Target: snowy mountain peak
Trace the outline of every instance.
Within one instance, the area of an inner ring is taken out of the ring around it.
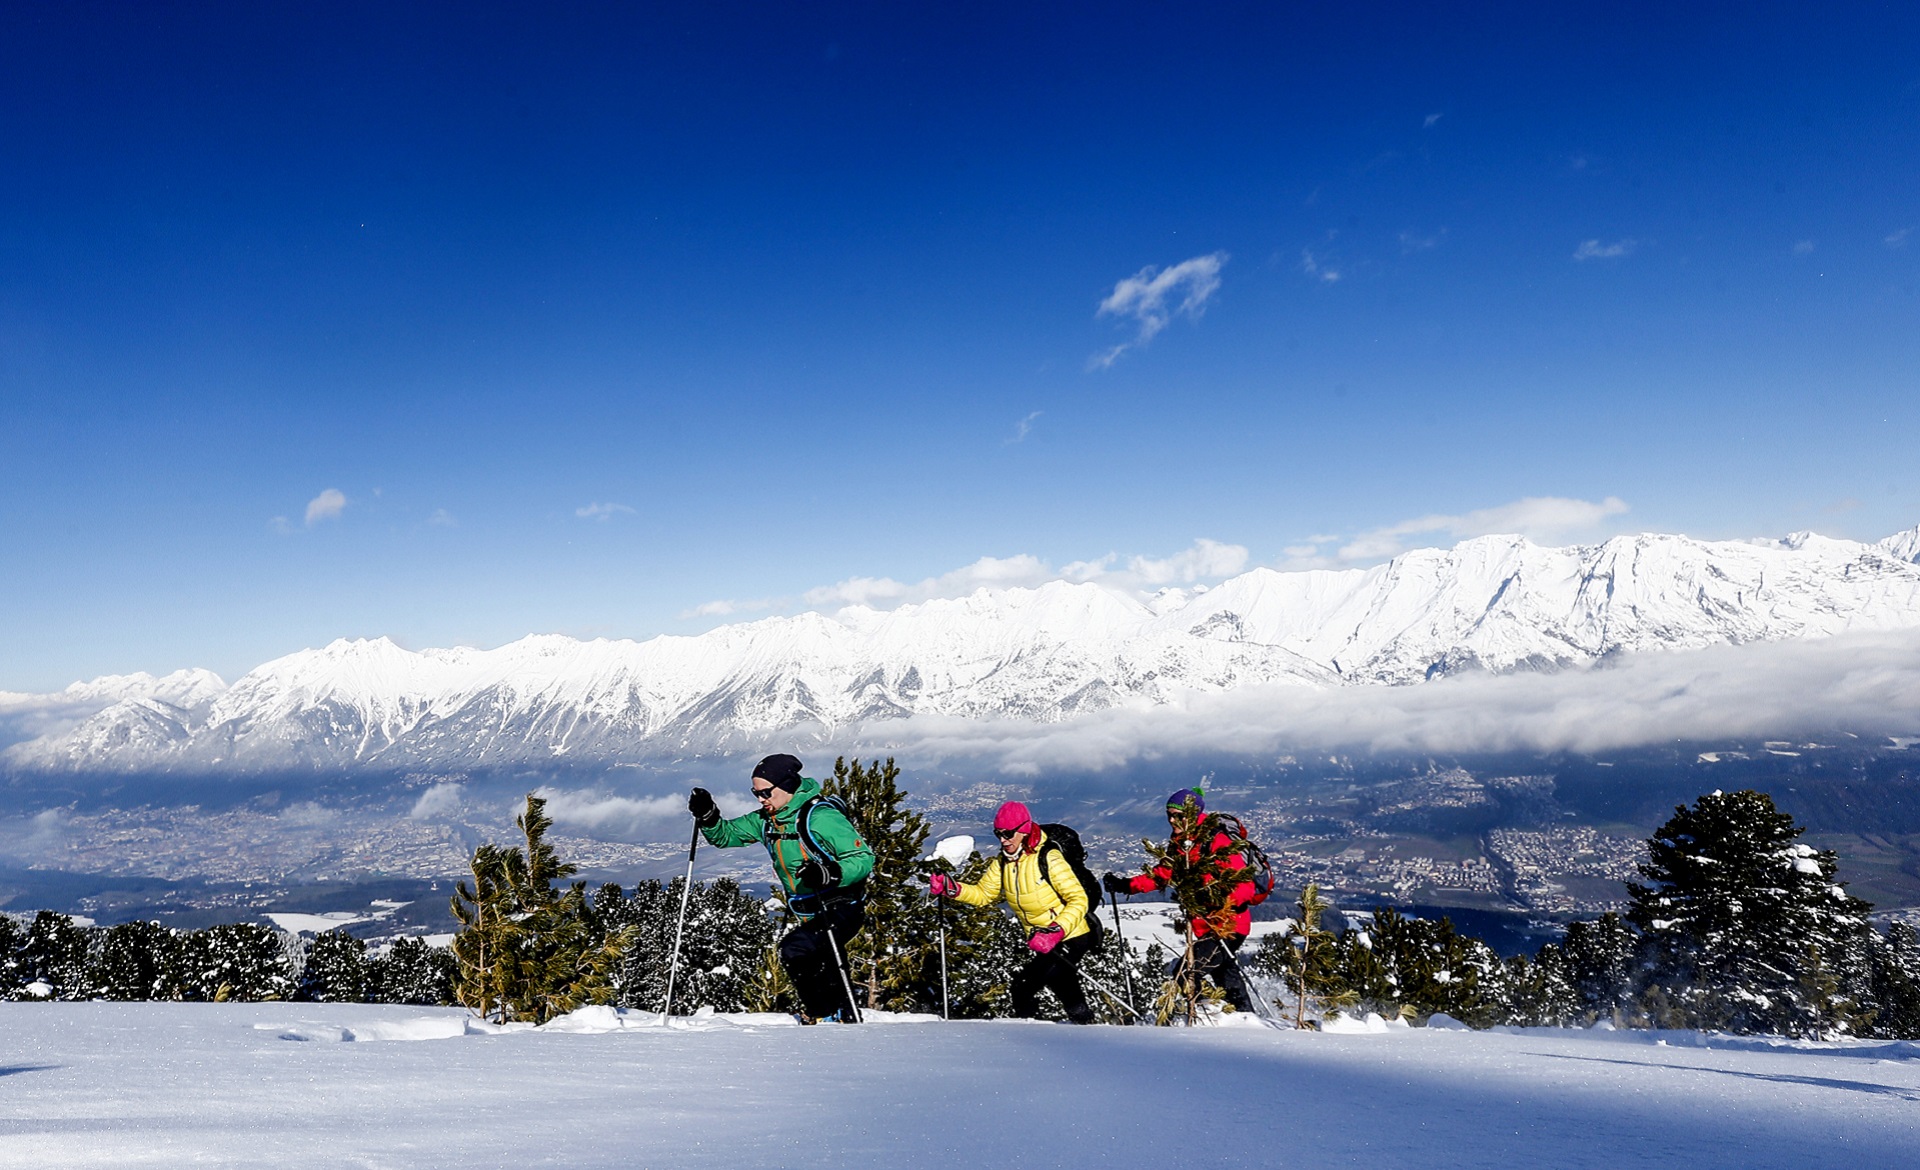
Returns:
[[[791,739],[916,715],[1061,721],[1090,710],[1252,686],[1408,685],[1464,671],[1552,670],[1617,654],[1920,627],[1920,527],[1870,545],[1799,532],[1781,540],[1709,542],[1650,532],[1557,549],[1511,535],[1480,536],[1445,549],[1417,549],[1370,568],[1287,572],[1258,567],[1211,588],[1165,589],[1145,599],[1085,581],[990,589],[883,610],[865,606],[776,617],[641,642],[535,634],[496,649],[406,650],[387,638],[342,639],[262,664],[228,687],[208,671],[98,679],[54,696],[0,696],[0,707],[77,713],[5,752],[13,769],[276,768],[283,767],[478,768],[555,760],[595,761],[746,746],[777,735]]]

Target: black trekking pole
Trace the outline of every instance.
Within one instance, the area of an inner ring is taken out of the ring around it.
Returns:
[[[942,1020],[950,1019],[949,1006],[947,943],[947,898],[941,896],[936,899],[938,904],[939,938],[942,1002]]]
[[[670,961],[669,976],[661,1019],[662,1025],[666,1024],[671,1008],[678,959],[684,932],[693,877],[694,862],[701,831],[697,819],[690,843],[687,870],[675,939]]]
[[[1117,893],[1109,889],[1109,900],[1115,924],[1116,938],[1119,942],[1122,966],[1129,1009],[1138,1014],[1138,1010],[1134,1005],[1134,990],[1131,977],[1130,952],[1124,934],[1117,899]]]
[[[825,931],[835,963],[836,969],[840,975],[841,981],[846,994],[848,1007],[852,1014],[852,1022],[857,1023],[863,1022],[862,1015],[855,999],[849,975],[833,932],[831,920]]]

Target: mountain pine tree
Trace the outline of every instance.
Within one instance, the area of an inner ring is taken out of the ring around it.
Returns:
[[[451,905],[463,928],[453,942],[461,971],[455,990],[460,1002],[483,1016],[539,1023],[589,1003],[609,1002],[613,993],[611,972],[627,942],[623,935],[608,936],[596,929],[583,881],[556,891],[553,883],[573,876],[577,868],[561,861],[545,836],[553,821],[544,813],[545,799],[530,793],[515,825],[521,830],[522,844],[504,849],[490,844],[477,848],[470,864],[474,885],[458,884]]]
[[[94,960],[90,981],[97,996],[107,999],[131,1001],[176,999],[180,997],[183,945],[180,934],[155,922],[135,921],[116,925],[106,930]]]
[[[1566,1026],[1584,1023],[1585,1010],[1574,987],[1564,952],[1556,944],[1547,944],[1541,947],[1533,959],[1518,955],[1506,960],[1503,981],[1505,996],[1500,1019],[1490,1022],[1529,1026]]]
[[[756,1006],[755,994],[764,995],[766,976],[761,969],[774,935],[764,902],[743,890],[732,878],[720,878],[709,884],[696,882],[687,898],[687,917],[674,984],[675,1014],[690,1014],[703,1005],[719,1011],[793,1010]],[[680,877],[664,888],[658,881],[641,882],[629,898],[617,884],[605,884],[594,896],[592,909],[604,937],[621,941],[618,956],[610,971],[615,1002],[623,1006],[658,1012],[663,1008],[685,877]]]
[[[42,909],[36,914],[26,930],[17,952],[25,983],[42,982],[50,986],[54,998],[83,1000],[93,997],[88,975],[89,930],[75,924],[69,916]]]
[[[25,933],[22,927],[11,915],[0,913],[0,1000],[12,999],[28,981],[24,959],[20,952]]]
[[[373,1000],[380,1003],[431,1006],[454,1004],[453,983],[458,966],[450,949],[434,946],[419,938],[404,937],[394,941],[385,951],[370,959],[368,977]]]
[[[1559,949],[1565,962],[1566,974],[1588,1022],[1599,1019],[1612,1019],[1618,1027],[1633,1020],[1641,982],[1641,940],[1619,914],[1609,911],[1598,919],[1569,924]]]
[[[181,989],[183,998],[210,1002],[283,1000],[292,998],[295,988],[282,939],[272,928],[256,923],[220,924],[188,933],[184,941],[181,962]]]
[[[298,988],[298,998],[312,1002],[370,1002],[371,974],[364,942],[338,929],[318,934],[308,948]]]
[[[847,959],[856,986],[865,986],[868,1006],[892,1009],[923,1007],[927,1004],[925,971],[930,954],[935,968],[934,1000],[937,1004],[937,909],[924,887],[929,865],[921,859],[930,827],[924,817],[903,805],[908,793],[898,786],[899,769],[892,758],[867,762],[837,758],[832,776],[823,783],[823,793],[843,799],[852,808],[854,825],[874,853],[874,868],[867,880],[866,925],[849,945]]]
[[[1910,924],[1895,922],[1883,936],[1876,933],[1870,937],[1870,964],[1871,998],[1876,1011],[1874,1019],[1861,1030],[1862,1034],[1883,1038],[1920,1039],[1920,936]]]
[[[1341,980],[1354,993],[1358,1009],[1386,1014],[1422,1018],[1442,1012],[1479,1028],[1500,1022],[1506,1004],[1505,967],[1491,948],[1479,940],[1459,935],[1448,918],[1434,920],[1404,917],[1388,906],[1376,909],[1365,929],[1347,931],[1335,946],[1334,966]]]
[[[1639,868],[1649,884],[1629,883],[1630,918],[1646,940],[1652,970],[1644,1003],[1656,1022],[1703,1028],[1809,1036],[1845,1031],[1869,1007],[1861,980],[1869,905],[1849,895],[1835,877],[1835,855],[1797,842],[1802,830],[1763,793],[1711,793],[1682,808],[1648,840],[1649,860]]]

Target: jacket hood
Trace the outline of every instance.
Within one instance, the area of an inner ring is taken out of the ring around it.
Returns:
[[[822,787],[819,781],[811,778],[802,777],[801,783],[785,806],[771,815],[769,819],[790,827],[797,818],[801,807],[808,801],[822,795]]]

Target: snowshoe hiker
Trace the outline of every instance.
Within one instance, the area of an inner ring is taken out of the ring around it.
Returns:
[[[933,896],[952,898],[971,906],[986,906],[1003,899],[1028,933],[1032,956],[1012,980],[1011,995],[1014,1015],[1031,1019],[1038,1015],[1038,993],[1043,987],[1054,992],[1072,1024],[1089,1024],[1095,1018],[1078,975],[1078,963],[1100,941],[1089,914],[1093,892],[1084,888],[1064,854],[1019,801],[1002,804],[994,819],[994,832],[1000,843],[1001,857],[987,866],[978,884],[961,883],[942,873],[934,873],[929,880]]]
[[[761,807],[738,817],[724,820],[707,790],[694,788],[687,803],[706,840],[715,847],[728,848],[760,843],[766,848],[791,909],[800,922],[779,941],[779,957],[801,1002],[800,1020],[808,1024],[824,1018],[859,1019],[843,959],[848,945],[865,924],[866,880],[874,865],[874,853],[850,819],[845,803],[823,795],[819,781],[801,775],[802,762],[790,754],[766,756],[753,770],[749,788]]]
[[[1196,973],[1217,983],[1235,1010],[1251,1012],[1255,1010],[1236,956],[1251,930],[1251,907],[1264,899],[1271,888],[1271,875],[1262,856],[1249,843],[1236,818],[1206,815],[1203,789],[1193,788],[1175,791],[1165,803],[1170,829],[1169,850],[1196,866],[1206,864],[1227,873],[1246,872],[1246,877],[1229,885],[1206,875],[1202,880],[1210,889],[1219,884],[1216,903],[1189,917],[1189,925],[1194,937],[1193,955]],[[1147,894],[1167,887],[1173,876],[1171,868],[1163,863],[1131,877],[1108,873],[1101,880],[1106,890],[1122,895]]]

